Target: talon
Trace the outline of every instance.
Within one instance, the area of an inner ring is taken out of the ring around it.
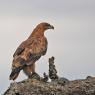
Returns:
[[[36,79],[40,79],[40,76],[36,73],[35,72],[33,73],[28,77],[31,78]]]

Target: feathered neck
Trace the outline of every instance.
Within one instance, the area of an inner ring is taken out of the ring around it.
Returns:
[[[29,37],[30,38],[35,36],[40,37],[44,36],[44,31],[46,31],[42,28],[38,28],[36,27],[33,31]]]

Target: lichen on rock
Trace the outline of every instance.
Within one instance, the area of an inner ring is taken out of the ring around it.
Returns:
[[[57,74],[57,72],[56,68],[54,64],[54,57],[50,57],[52,58],[49,58],[49,74],[44,73],[43,75],[45,76],[43,78],[36,74],[32,78],[26,79],[20,82],[15,82],[10,84],[10,86],[3,95],[95,95],[95,77],[93,77],[89,76],[85,79],[70,81],[67,79],[63,77],[59,77]],[[51,82],[48,82],[49,77],[51,80]]]

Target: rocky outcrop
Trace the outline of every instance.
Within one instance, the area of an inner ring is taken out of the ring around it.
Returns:
[[[49,72],[48,76],[46,73],[44,73],[44,77],[43,78],[38,75],[36,75],[33,77],[29,79],[24,80],[20,82],[15,82],[10,84],[10,86],[3,95],[95,95],[95,77],[91,77],[89,76],[85,79],[70,81],[68,79],[64,78],[61,77],[61,78],[57,75],[57,71],[55,66],[54,63],[54,57],[53,57],[49,59]],[[48,82],[49,77],[51,80],[51,82]]]
[[[95,95],[95,78],[91,77],[90,77],[88,78],[87,78],[83,80],[79,80],[69,81],[63,79],[65,78],[62,78],[58,80],[50,82],[45,82],[34,79],[27,79],[21,82],[15,83],[11,83],[9,88],[8,89],[4,94],[5,95]]]

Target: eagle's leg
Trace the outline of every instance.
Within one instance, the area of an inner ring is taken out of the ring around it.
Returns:
[[[35,63],[31,64],[33,65],[29,65],[23,69],[24,73],[28,76],[28,78],[34,79],[32,78],[36,79],[40,79],[40,77],[35,71]]]
[[[29,66],[32,73],[30,77],[29,75],[29,78],[34,78],[39,79],[40,77],[35,71],[35,63],[34,63],[30,66]]]
[[[33,63],[30,67],[32,74],[35,73],[35,63]]]
[[[35,72],[35,63],[31,65],[28,65],[23,69],[24,73],[28,76],[29,79]]]
[[[31,70],[29,66],[27,66],[23,69],[23,73],[24,72],[26,76],[30,77],[32,73],[31,74]]]
[[[38,75],[35,71],[35,63],[34,63],[30,66],[29,66],[32,73],[30,77],[29,75],[29,78],[33,78],[34,76]]]

